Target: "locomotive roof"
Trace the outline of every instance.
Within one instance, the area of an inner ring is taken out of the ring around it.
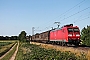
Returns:
[[[65,27],[73,27],[73,24],[68,24],[66,25],[65,25],[60,28],[55,28],[50,31],[59,30]],[[76,25],[75,27],[77,27]]]

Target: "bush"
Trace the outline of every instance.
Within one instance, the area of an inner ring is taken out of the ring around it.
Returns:
[[[90,26],[87,26],[87,28],[84,27],[81,32],[81,39],[84,41],[82,42],[83,44],[84,45],[90,46]]]

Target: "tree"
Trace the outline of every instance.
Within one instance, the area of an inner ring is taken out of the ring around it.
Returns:
[[[85,27],[87,28],[84,27],[81,32],[81,39],[83,40],[83,44],[89,46],[90,46],[90,26]]]
[[[27,41],[26,40],[26,32],[25,31],[21,31],[21,33],[19,35],[19,40],[23,42]]]

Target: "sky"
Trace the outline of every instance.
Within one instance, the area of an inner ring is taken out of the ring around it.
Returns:
[[[57,27],[57,23],[56,25],[55,22],[60,22],[60,27],[64,26],[62,25],[70,24],[74,24],[74,26],[78,26],[80,29],[81,30],[83,29],[81,28],[88,26],[86,25],[90,25],[90,0],[0,0],[0,36],[16,36],[14,35],[18,36],[19,35],[21,31],[26,31],[27,35],[32,35],[32,27],[34,27],[34,34],[37,33],[41,33],[41,32],[49,30],[52,26],[53,28]]]

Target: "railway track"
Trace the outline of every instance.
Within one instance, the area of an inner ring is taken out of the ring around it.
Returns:
[[[90,46],[82,45],[77,46],[73,45],[67,45],[62,47],[71,47],[75,49],[85,50],[86,51],[90,49]],[[61,46],[62,45],[56,44],[53,45]]]
[[[90,48],[90,46],[81,45],[77,46],[71,45],[73,46],[65,46],[66,47],[71,47],[77,49],[85,50],[89,50]],[[64,47],[64,46],[63,46],[63,47]]]

